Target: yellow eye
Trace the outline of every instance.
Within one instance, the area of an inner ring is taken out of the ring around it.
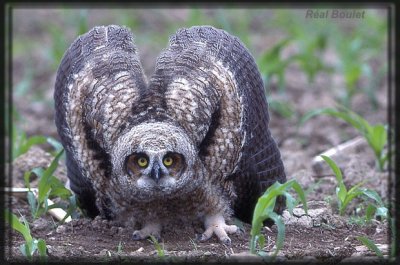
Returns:
[[[173,158],[168,156],[169,157],[165,157],[163,160],[164,165],[167,167],[171,166],[172,165],[174,161]]]
[[[148,160],[144,157],[139,157],[137,160],[137,164],[141,167],[146,167],[148,164]]]

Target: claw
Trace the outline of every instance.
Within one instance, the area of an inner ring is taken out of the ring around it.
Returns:
[[[135,230],[137,231],[134,231],[132,235],[132,239],[136,241],[144,239],[140,232],[140,230]]]
[[[138,241],[136,240],[141,240],[151,237],[149,236],[154,236],[157,241],[159,241],[161,240],[160,231],[161,233],[161,228],[160,224],[151,223],[147,223],[141,230],[135,230],[132,235],[132,239]]]
[[[207,240],[211,238],[214,233],[224,245],[231,245],[231,240],[228,235],[228,234],[237,233],[240,229],[235,225],[227,225],[225,222],[224,217],[220,214],[216,214],[218,215],[214,215],[206,217],[205,222],[205,227],[206,229],[204,233],[199,236],[197,236],[197,239],[201,242],[207,241]]]

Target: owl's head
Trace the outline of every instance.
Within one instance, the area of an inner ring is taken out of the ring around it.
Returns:
[[[142,200],[147,200],[156,196],[164,197],[167,196],[172,196],[183,189],[188,191],[196,185],[194,178],[194,166],[199,164],[195,147],[193,143],[183,129],[168,123],[160,122],[148,122],[135,126],[128,132],[120,137],[112,151],[113,179],[121,189],[126,191],[130,196]],[[196,180],[201,179],[200,172],[197,172]]]

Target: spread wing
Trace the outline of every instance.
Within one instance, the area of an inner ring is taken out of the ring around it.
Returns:
[[[175,35],[170,38],[170,45],[160,56],[157,61],[155,74],[150,81],[149,86],[165,96],[164,105],[168,112],[192,137],[206,166],[212,173],[216,181],[223,183],[228,180],[233,180],[237,197],[234,204],[236,214],[246,219],[251,215],[253,207],[260,193],[276,181],[284,182],[286,178],[279,150],[268,128],[269,119],[267,102],[262,81],[254,59],[238,38],[230,35],[226,32],[209,26],[197,26],[187,29],[180,29]]]
[[[68,171],[71,182],[71,187],[81,198],[81,202],[88,205],[89,212],[95,213],[93,190],[90,183],[89,178],[97,179],[101,179],[93,173],[105,175],[105,179],[110,173],[111,165],[109,151],[116,138],[125,128],[132,111],[133,106],[138,104],[140,95],[144,93],[146,85],[144,76],[132,35],[128,29],[118,26],[100,26],[94,28],[87,33],[77,38],[65,53],[58,70],[57,75],[54,94],[56,114],[56,125],[66,151]]]

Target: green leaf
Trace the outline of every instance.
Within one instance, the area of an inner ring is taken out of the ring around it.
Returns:
[[[278,231],[276,241],[276,249],[273,255],[275,257],[282,248],[284,244],[285,232],[285,226],[282,219],[280,215],[278,215],[274,212],[272,212],[269,217],[275,222]]]
[[[341,171],[337,165],[330,157],[323,155],[321,155],[321,156],[330,167],[333,171],[339,184],[342,183],[343,183],[343,177]],[[345,186],[344,189],[346,190]]]
[[[365,215],[366,221],[370,221],[374,215],[376,211],[376,209],[377,209],[375,205],[371,204],[368,204],[367,208],[366,209],[366,217]]]
[[[4,211],[5,221],[9,223],[13,229],[19,232],[24,238],[26,242],[30,242],[33,240],[32,238],[28,224],[24,218],[24,224],[23,224],[19,221],[18,217],[9,211],[10,210],[5,209]]]
[[[376,245],[373,241],[364,236],[360,236],[355,238],[360,241],[363,244],[369,249],[374,252],[378,257],[383,258],[383,255],[381,251]]]
[[[27,197],[30,208],[31,213],[34,218],[36,216],[37,206],[37,201],[35,197],[33,192],[32,191],[28,191],[27,193]]]
[[[76,196],[77,195],[73,194],[69,197],[69,203],[68,207],[66,211],[66,216],[65,214],[64,218],[59,222],[64,223],[66,219],[70,216],[72,216],[72,213],[77,209]]]
[[[293,215],[293,209],[296,205],[295,206],[296,201],[294,197],[290,194],[287,192],[285,192],[283,193],[286,198],[286,205],[288,210],[291,215]]]
[[[47,256],[47,247],[45,241],[43,239],[39,239],[37,242],[37,246],[39,253],[39,254],[42,259],[42,261],[43,259],[44,261]]]
[[[269,108],[273,111],[277,113],[284,118],[288,118],[289,119],[294,116],[295,113],[292,106],[287,102],[271,99],[269,101],[268,99]]]
[[[306,214],[308,213],[308,209],[306,197],[305,193],[303,189],[299,183],[295,181],[293,181],[291,185],[291,187],[295,190],[299,197],[302,203]]]
[[[259,245],[260,249],[263,249],[265,245],[265,236],[262,234],[260,234],[256,236],[256,239]]]
[[[29,190],[31,189],[30,186],[30,179],[31,171],[26,171],[24,174],[24,179],[25,185]]]
[[[387,133],[385,128],[384,125],[378,124],[370,129],[367,137],[367,141],[374,151],[376,157],[379,158],[387,142]]]
[[[31,258],[31,253],[29,245],[26,243],[25,243],[21,245],[20,244],[19,248],[21,252],[24,256],[29,258],[30,260]]]
[[[40,176],[40,178],[38,186],[38,199],[39,203],[45,202],[46,197],[47,197],[51,187],[51,178],[56,169],[58,165],[58,162],[64,150],[61,150],[56,156],[51,163],[49,167],[45,170],[44,170]]]
[[[375,214],[377,216],[381,216],[383,218],[388,218],[389,214],[388,208],[384,207],[378,207]]]
[[[344,211],[349,203],[355,198],[361,195],[362,193],[362,191],[358,189],[356,191],[355,189],[352,193],[348,193],[346,197],[341,206],[342,207],[341,211],[341,215],[345,214],[344,213]]]
[[[71,192],[69,189],[65,188],[64,184],[57,178],[55,176],[51,176],[50,181],[51,190],[49,194],[49,197],[53,197],[54,196],[59,197],[65,200],[69,198],[71,196]]]
[[[362,193],[366,196],[372,199],[377,202],[379,206],[383,206],[384,204],[381,198],[377,192],[373,190],[365,188],[364,188],[360,190],[362,191]]]
[[[337,187],[337,196],[341,203],[343,203],[344,202],[346,198],[348,193],[347,193],[345,185],[343,183],[343,182],[339,184],[339,187]]]
[[[36,136],[38,135],[30,137],[24,141],[22,145],[20,145],[16,154],[15,157],[17,157],[25,153],[34,145],[46,143],[46,137],[42,136]]]
[[[57,154],[63,150],[63,146],[60,142],[55,139],[51,137],[48,137],[47,140],[48,143],[53,146],[54,149],[56,154]]]

